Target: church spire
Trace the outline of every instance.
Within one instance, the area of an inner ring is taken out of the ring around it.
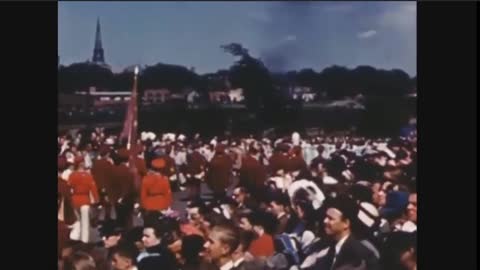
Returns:
[[[104,56],[104,51],[102,45],[101,37],[100,22],[99,18],[97,18],[96,32],[95,39],[95,44],[92,61],[96,63],[105,63]]]

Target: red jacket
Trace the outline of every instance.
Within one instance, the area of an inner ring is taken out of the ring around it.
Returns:
[[[248,188],[253,188],[257,189],[263,187],[264,183],[267,178],[267,172],[265,166],[253,157],[250,155],[246,155],[242,161],[242,165],[240,171],[240,183]]]
[[[91,203],[90,197],[90,193],[93,195],[94,203],[98,202],[99,198],[98,191],[95,183],[92,176],[87,172],[82,172],[74,171],[69,177],[68,181],[73,190],[72,199],[73,206],[76,208],[79,208],[84,205],[90,205]]]
[[[166,177],[161,175],[155,174],[147,174],[143,179],[141,189],[141,203],[142,207],[146,210],[162,210],[166,209],[171,206],[173,199],[169,181]]]
[[[93,176],[99,190],[105,189],[108,193],[108,184],[112,175],[112,173],[114,165],[111,163],[106,159],[103,158],[101,159],[94,160],[93,165],[91,170],[92,176]]]
[[[263,235],[256,239],[252,241],[251,246],[250,244],[249,252],[255,257],[268,257],[274,254],[275,250],[274,249],[274,244],[272,236],[266,233],[263,234]]]

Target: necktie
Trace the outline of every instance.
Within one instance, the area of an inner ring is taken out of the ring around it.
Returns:
[[[332,269],[334,261],[336,254],[335,245],[333,244],[331,245],[330,246],[326,256],[326,263],[327,269]]]

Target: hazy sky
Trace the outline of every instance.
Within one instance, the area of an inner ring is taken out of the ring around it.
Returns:
[[[274,70],[289,70],[305,68],[312,68],[318,71],[333,64],[351,67],[366,65],[387,69],[401,68],[412,76],[416,75],[416,2],[411,2],[58,2],[58,47],[61,64],[67,65],[92,58],[97,17],[100,17],[105,60],[116,72],[134,64],[150,65],[160,62],[195,67],[198,73],[213,72],[221,68],[226,69],[234,63],[233,57],[221,50],[220,45],[232,42],[242,43],[253,56],[259,57]]]

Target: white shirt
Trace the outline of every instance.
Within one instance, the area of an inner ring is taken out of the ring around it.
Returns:
[[[243,256],[242,258],[238,259],[237,261],[233,262],[233,267],[237,267],[245,260]]]
[[[61,177],[63,180],[68,181],[69,177],[72,172],[72,170],[71,169],[67,169],[62,173]]]
[[[230,261],[219,268],[221,269],[219,270],[229,270],[233,268],[234,266],[233,262],[231,261]]]

